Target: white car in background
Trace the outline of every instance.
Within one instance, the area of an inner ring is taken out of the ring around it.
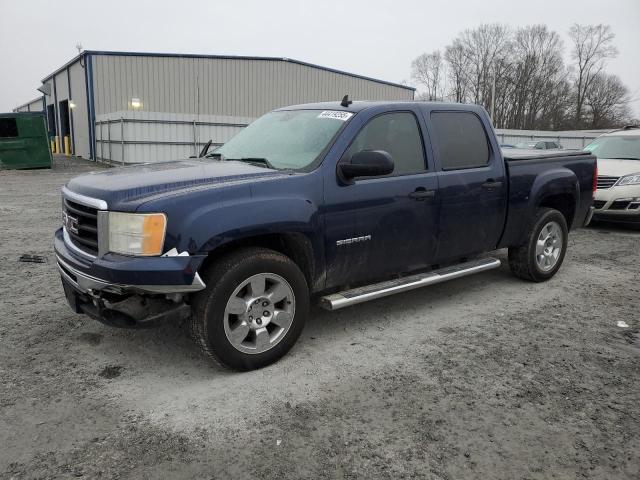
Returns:
[[[532,141],[528,141],[517,143],[514,148],[523,149],[549,150],[559,150],[563,149],[562,145],[557,141],[549,141],[536,140]]]
[[[627,126],[622,129],[610,132],[599,137],[584,148],[597,157],[598,167],[597,189],[594,201],[595,209],[593,219],[598,220],[633,225],[640,230],[640,126]]]

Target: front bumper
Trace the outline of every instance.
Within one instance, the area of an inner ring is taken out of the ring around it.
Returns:
[[[103,291],[120,294],[128,292],[147,294],[189,293],[204,289],[205,285],[197,273],[197,269],[206,257],[205,255],[160,257],[130,257],[109,253],[100,258],[89,260],[74,253],[65,242],[62,228],[55,232],[54,245],[58,268],[62,276],[78,290],[82,292],[98,292]]]
[[[635,224],[640,223],[640,185],[629,185],[619,186],[615,185],[610,188],[601,188],[596,191],[594,202],[595,208],[593,219],[597,221],[603,221],[620,223]]]
[[[108,253],[101,258],[89,259],[80,256],[66,245],[62,228],[55,233],[54,246],[58,268],[67,300],[72,309],[77,313],[83,313],[110,326],[134,328],[148,327],[168,318],[182,319],[190,315],[190,308],[183,300],[183,294],[202,290],[206,286],[196,271],[206,256],[128,257]]]
[[[593,221],[599,221],[626,224],[640,225],[640,211],[633,212],[623,211],[607,210],[603,210],[595,209],[593,216]]]

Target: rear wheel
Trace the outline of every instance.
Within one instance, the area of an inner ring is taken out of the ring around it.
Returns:
[[[528,230],[526,243],[518,247],[509,248],[509,263],[512,273],[520,278],[540,283],[553,277],[562,265],[566,252],[568,237],[568,230],[565,218],[559,211],[549,208],[539,208]]]
[[[295,263],[285,256],[274,251],[262,248],[246,248],[234,252],[219,259],[204,275],[207,288],[194,296],[191,329],[192,336],[205,352],[224,366],[238,370],[248,370],[260,368],[276,361],[287,353],[300,335],[307,317],[309,302],[308,288],[305,277]]]

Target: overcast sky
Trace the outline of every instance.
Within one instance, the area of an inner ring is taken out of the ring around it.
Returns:
[[[640,118],[640,0],[540,0],[523,2],[516,0],[455,0],[451,1],[403,0],[384,1],[372,0],[343,1],[213,0],[94,1],[84,0],[0,0],[0,111],[7,111],[38,96],[37,88],[42,78],[76,55],[75,45],[80,42],[85,49],[157,52],[248,55],[287,57],[396,82],[410,79],[410,62],[421,53],[443,48],[461,31],[483,23],[500,22],[514,26],[542,23],[561,34],[569,56],[568,28],[575,22],[586,24],[606,23],[612,26],[620,56],[609,63],[608,71],[619,75],[632,92],[634,114]]]

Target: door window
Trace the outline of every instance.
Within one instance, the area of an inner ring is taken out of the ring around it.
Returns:
[[[485,166],[489,163],[489,147],[485,132],[480,120],[475,114],[468,112],[431,112],[431,120],[436,140],[438,154],[443,170],[449,170],[473,168]]]
[[[383,150],[390,154],[394,162],[394,170],[392,175],[401,175],[426,171],[426,165],[420,131],[415,116],[408,112],[385,113],[372,119],[362,128],[347,151],[345,157],[348,158],[355,153],[365,150]]]

